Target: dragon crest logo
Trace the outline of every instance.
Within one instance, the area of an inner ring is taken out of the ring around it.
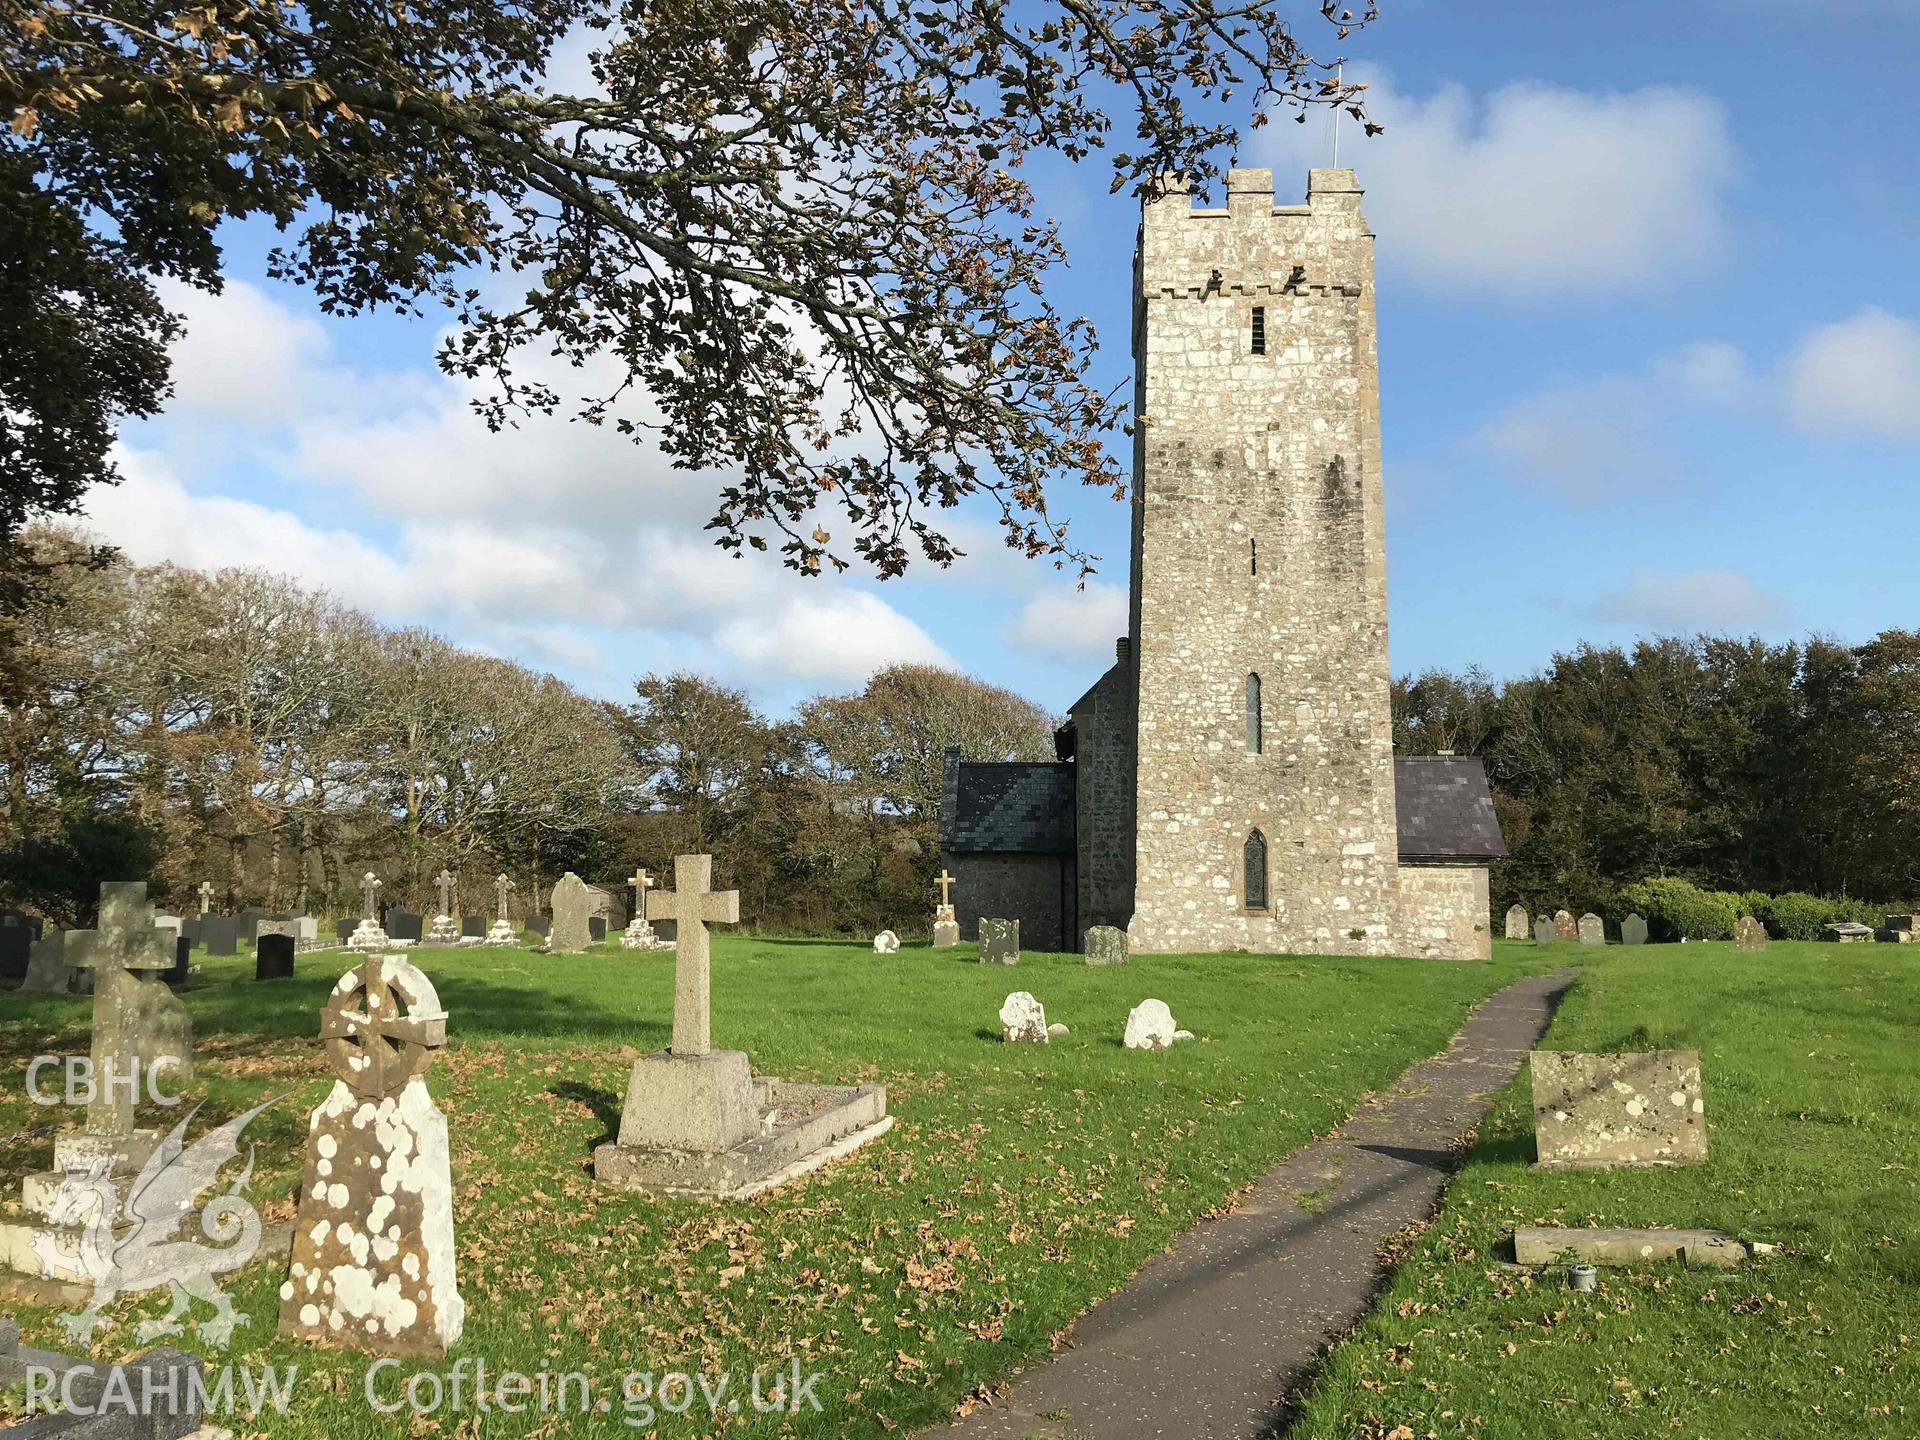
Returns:
[[[156,1148],[127,1189],[124,1201],[107,1161],[66,1172],[45,1213],[51,1228],[35,1235],[34,1251],[51,1264],[64,1236],[78,1235],[78,1252],[58,1255],[63,1270],[77,1265],[94,1288],[87,1308],[60,1317],[70,1338],[85,1344],[102,1321],[102,1312],[121,1297],[170,1286],[173,1299],[168,1313],[135,1328],[141,1343],[180,1332],[192,1299],[213,1307],[215,1314],[198,1329],[211,1344],[227,1345],[235,1325],[249,1325],[251,1317],[237,1312],[216,1278],[251,1262],[259,1246],[263,1226],[258,1212],[242,1193],[251,1178],[254,1154],[249,1145],[242,1170],[222,1192],[196,1207],[199,1196],[218,1182],[223,1168],[240,1157],[240,1138],[247,1125],[274,1101],[270,1100],[210,1130],[188,1145],[184,1135],[199,1107],[188,1113]],[[196,1224],[211,1246],[187,1234]]]

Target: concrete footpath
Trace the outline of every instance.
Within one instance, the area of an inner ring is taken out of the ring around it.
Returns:
[[[1449,1182],[1456,1142],[1479,1122],[1539,1039],[1575,972],[1569,969],[1515,983],[1477,1006],[1443,1054],[1407,1069],[1392,1089],[1363,1103],[1334,1136],[1303,1147],[1261,1178],[1233,1213],[1204,1223],[1146,1265],[1126,1289],[1095,1306],[1077,1322],[1059,1354],[1016,1378],[1011,1393],[950,1425],[922,1432],[923,1440],[1149,1440],[1242,1440],[1271,1434],[1290,1417],[1289,1398],[1312,1377],[1325,1346],[1363,1317],[1388,1274],[1379,1257],[1383,1241],[1433,1214]]]

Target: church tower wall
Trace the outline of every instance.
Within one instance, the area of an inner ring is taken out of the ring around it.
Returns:
[[[1138,420],[1131,620],[1137,726],[1133,946],[1145,950],[1391,953],[1396,928],[1397,852],[1390,714],[1372,244],[1353,171],[1312,170],[1307,204],[1275,207],[1269,170],[1233,170],[1225,209],[1196,209],[1182,192],[1145,207],[1136,262]],[[1255,834],[1265,854],[1263,898],[1245,863]]]

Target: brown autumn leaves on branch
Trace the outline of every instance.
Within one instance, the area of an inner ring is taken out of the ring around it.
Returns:
[[[1024,176],[1023,162],[1047,152],[1077,163],[1105,154],[1113,188],[1150,193],[1164,173],[1212,174],[1238,143],[1239,122],[1336,104],[1363,118],[1358,93],[1293,34],[1289,9],[1341,39],[1375,9],[1203,0],[922,0],[749,0],[724,8],[678,0],[528,0],[507,4],[212,1],[165,14],[127,0],[0,0],[1,244],[17,260],[0,329],[0,448],[7,471],[0,540],[37,515],[73,512],[86,488],[115,479],[109,449],[118,420],[162,407],[172,320],[153,296],[158,277],[219,289],[221,221],[261,215],[283,229],[272,272],[311,287],[329,312],[448,309],[456,325],[440,359],[448,373],[487,381],[490,424],[551,412],[649,437],[675,464],[718,476],[712,528],[722,549],[773,549],[803,573],[858,564],[883,577],[956,554],[941,514],[972,495],[990,497],[1009,546],[1084,574],[1092,561],[1048,505],[1048,486],[1067,479],[1125,493],[1105,439],[1123,419],[1120,401],[1088,383],[1093,327],[1049,304],[1046,283],[1065,253]],[[557,94],[546,79],[560,39],[583,31],[592,41],[592,84]],[[533,356],[570,374],[614,377],[572,395],[526,373]]]

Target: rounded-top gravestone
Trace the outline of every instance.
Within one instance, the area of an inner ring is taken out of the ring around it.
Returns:
[[[1534,920],[1533,937],[1537,944],[1546,944],[1555,942],[1559,937],[1556,926],[1550,917],[1543,915]]]
[[[1583,946],[1605,946],[1605,932],[1603,919],[1591,911],[1579,918],[1578,927],[1578,939]]]
[[[1630,913],[1621,923],[1621,940],[1623,945],[1631,946],[1644,945],[1648,937],[1648,928],[1645,919],[1637,913]]]
[[[1004,1043],[1029,1043],[1046,1044],[1049,1040],[1049,1032],[1043,1006],[1030,992],[1019,991],[1008,994],[999,1012]]]
[[[1556,912],[1553,918],[1553,922],[1557,938],[1565,940],[1578,940],[1577,922],[1569,911],[1563,909]]]
[[[1171,1048],[1176,1038],[1177,1028],[1169,1007],[1162,1001],[1150,998],[1133,1008],[1128,1015],[1123,1038],[1123,1047],[1131,1049],[1164,1050]]]
[[[1734,932],[1734,937],[1739,949],[1743,951],[1760,951],[1766,949],[1768,938],[1767,933],[1763,925],[1752,916],[1741,916],[1736,924]]]
[[[295,968],[296,939],[290,934],[269,932],[261,934],[256,941],[256,981],[294,978]]]
[[[1515,903],[1506,913],[1504,937],[1509,940],[1522,940],[1529,937],[1531,926],[1531,918],[1525,907]]]
[[[880,932],[873,938],[872,947],[874,952],[880,954],[895,954],[899,952],[900,942],[895,932],[888,929]]]

